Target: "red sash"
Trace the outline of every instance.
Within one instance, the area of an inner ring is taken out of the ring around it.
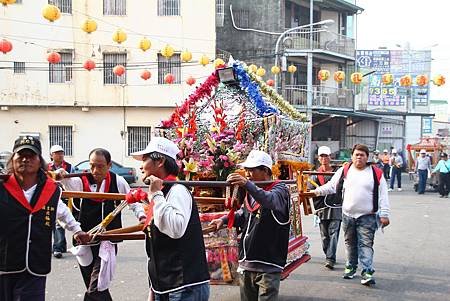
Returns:
[[[22,189],[18,183],[14,175],[11,175],[7,181],[4,184],[5,189],[11,194],[16,201],[17,201],[32,214],[42,209],[49,201],[51,197],[56,190],[57,186],[53,180],[47,178],[42,191],[34,207],[32,207],[26,198],[24,193]]]
[[[326,182],[324,175],[318,175],[317,178],[320,184],[320,186],[323,186]],[[322,165],[321,165],[317,171],[320,172],[328,172],[325,168],[324,169]]]
[[[48,170],[51,170],[49,171],[53,170],[57,170],[56,166],[53,164],[55,163],[49,163],[48,166]],[[62,169],[66,170],[67,166],[65,161],[63,161],[60,167],[60,168],[64,168]],[[55,167],[55,169],[53,168]]]
[[[244,202],[245,200],[246,209],[252,213],[259,209],[261,205],[260,204],[260,203],[255,200],[255,204],[252,208],[252,206],[248,201],[247,193]],[[271,184],[270,185],[263,188],[266,191],[270,191],[274,186],[280,182],[278,179]]]
[[[144,224],[144,228],[148,226],[152,220],[153,218],[153,210],[154,204],[153,200],[148,200],[150,201],[148,207],[147,215],[146,220]],[[163,181],[175,181],[176,179],[177,178],[173,175],[170,175],[163,179]]]
[[[108,193],[110,188],[111,180],[111,176],[109,170],[105,178],[105,184],[104,191],[102,192]],[[83,191],[86,192],[92,192],[90,188],[90,184],[86,176],[81,177],[83,184]],[[101,202],[106,201],[103,199],[91,199],[96,202]]]

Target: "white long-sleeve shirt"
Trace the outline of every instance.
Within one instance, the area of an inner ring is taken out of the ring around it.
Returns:
[[[354,218],[373,213],[373,188],[374,182],[373,173],[371,167],[369,166],[362,170],[357,169],[353,164],[349,167],[343,187],[343,201],[342,208],[343,214]],[[390,211],[390,206],[388,196],[386,179],[385,180],[383,175],[380,180],[379,191],[379,208],[378,212],[381,217],[389,217]],[[324,195],[336,193],[336,187],[341,177],[344,168],[342,166],[334,175],[329,182],[322,186],[318,187],[315,191],[319,193],[319,195]]]
[[[153,210],[155,226],[163,233],[174,239],[182,238],[187,228],[188,223],[190,219],[192,208],[192,196],[184,185],[174,184],[165,198],[161,192],[156,192],[153,196],[153,200],[155,203]]]
[[[64,178],[61,182],[64,186],[66,190],[71,191],[83,191],[83,184],[81,178]],[[126,194],[130,191],[130,186],[122,176],[116,175],[117,188],[119,193]],[[146,216],[142,204],[139,203],[129,204],[129,208],[134,212],[135,216],[139,219]],[[105,192],[105,186],[107,181],[103,180],[99,189],[98,192]],[[97,184],[90,184],[91,191],[97,191]]]
[[[59,199],[56,212],[56,217],[62,224],[65,229],[70,231],[74,233],[81,231],[80,223],[75,220],[75,219],[66,205]],[[25,197],[30,204],[32,197],[35,192],[37,185],[37,184],[27,190],[23,190]]]

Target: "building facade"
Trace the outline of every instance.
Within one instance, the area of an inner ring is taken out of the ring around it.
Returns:
[[[0,118],[6,130],[0,131],[0,151],[11,150],[14,138],[21,134],[38,135],[41,139],[45,153],[52,144],[61,144],[66,150],[67,160],[74,164],[87,158],[89,151],[95,147],[103,147],[111,151],[113,159],[119,163],[137,167],[138,163],[129,156],[131,152],[145,147],[155,126],[163,119],[168,118],[176,103],[180,103],[195,89],[184,82],[190,75],[199,81],[213,71],[213,65],[202,66],[197,62],[203,54],[214,60],[215,54],[215,3],[208,0],[197,0],[194,6],[190,1],[176,0],[141,1],[123,0],[74,1],[70,0],[21,0],[4,8],[0,19],[1,37],[13,43],[13,51],[1,55],[0,70]],[[61,18],[50,23],[41,16],[42,8],[50,2],[61,9]],[[80,26],[87,18],[97,23],[97,30],[89,34],[83,31]],[[113,41],[112,37],[119,28],[127,34],[127,40],[119,44]],[[62,58],[59,64],[48,64],[47,55],[51,52],[58,52]],[[174,49],[174,55],[167,59],[159,51],[168,44]],[[180,53],[186,50],[192,53],[192,61],[187,63],[181,62]],[[151,48],[145,52],[139,48],[140,42],[144,37],[151,41]],[[96,62],[96,68],[89,72],[82,66],[88,59]],[[112,71],[117,64],[125,66],[125,73],[119,77]],[[164,77],[169,73],[174,74],[174,84],[166,84]],[[152,76],[147,80],[141,79],[143,70],[149,70]],[[202,17],[197,16],[199,6],[202,10]]]
[[[346,136],[348,131],[348,124],[355,124],[366,118],[379,119],[375,116],[355,113],[354,98],[354,86],[350,80],[350,75],[355,69],[355,58],[356,42],[354,37],[356,28],[356,14],[363,9],[348,1],[336,0],[311,1],[307,0],[250,0],[246,1],[232,0],[216,0],[217,53],[230,54],[236,59],[263,67],[266,71],[263,80],[274,79],[279,92],[300,111],[307,112],[307,54],[312,52],[312,68],[313,80],[311,89],[313,94],[312,107],[312,153],[320,145],[328,144],[334,153],[343,148],[348,148]],[[330,70],[331,78],[326,81],[320,81],[317,77],[318,71],[322,69]],[[345,71],[346,77],[343,82],[333,81],[333,73],[338,70]],[[310,6],[313,2],[312,23],[329,20],[326,26],[315,25],[310,29]],[[281,73],[277,75],[270,73],[273,65],[281,66]],[[291,74],[286,67],[294,65],[297,71]],[[293,28],[299,29],[286,33],[286,31]],[[277,40],[281,34],[282,38],[277,45]]]

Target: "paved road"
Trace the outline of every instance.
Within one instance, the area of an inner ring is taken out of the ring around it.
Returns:
[[[342,280],[344,257],[342,233],[337,256],[338,264],[334,272],[324,268],[318,229],[313,227],[313,220],[311,216],[304,217],[305,234],[310,238],[312,260],[298,269],[286,280],[281,283],[280,301],[307,300],[390,300],[450,300],[450,245],[448,221],[450,216],[450,199],[440,199],[435,192],[420,196],[414,193],[411,187],[406,186],[403,192],[390,192],[392,211],[391,224],[384,233],[379,232],[376,237],[375,252],[376,286],[369,288],[361,285],[359,276],[352,280]],[[147,283],[146,260],[143,243],[129,241],[120,245],[116,275],[111,291],[115,300],[146,300],[148,287]],[[84,290],[81,276],[73,256],[68,254],[62,259],[54,259],[52,272],[47,281],[47,300],[82,300]],[[211,290],[211,300],[239,301],[239,291],[238,287],[220,286],[213,286]],[[134,224],[133,217],[128,213],[124,215],[126,223]]]

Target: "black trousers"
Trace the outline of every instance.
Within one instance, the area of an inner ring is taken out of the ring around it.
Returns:
[[[99,245],[93,246],[91,248],[93,256],[93,262],[88,266],[79,266],[85,285],[87,289],[84,296],[84,301],[112,301],[112,297],[108,289],[102,291],[98,291],[97,286],[98,288],[98,279],[100,270],[101,260],[99,256],[99,250],[100,246]],[[116,251],[117,255],[117,245],[115,245]]]
[[[441,196],[448,196],[448,195],[450,191],[450,173],[439,173],[439,184],[438,189]]]
[[[44,301],[45,299],[46,276],[35,276],[31,274],[27,271],[24,272],[9,274],[0,275],[0,301]]]

